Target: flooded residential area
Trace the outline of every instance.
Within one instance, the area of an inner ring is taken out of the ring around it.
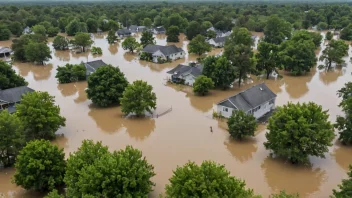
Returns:
[[[164,64],[157,64],[140,60],[137,53],[130,53],[122,49],[121,42],[109,45],[105,38],[107,34],[94,34],[94,46],[101,47],[104,55],[98,56],[93,55],[89,52],[78,54],[68,51],[55,51],[52,46],[52,40],[48,41],[51,51],[52,59],[43,66],[35,65],[29,63],[13,62],[13,69],[27,81],[29,87],[37,91],[44,91],[55,97],[56,104],[60,106],[62,116],[66,117],[66,125],[57,132],[58,137],[52,142],[65,150],[66,158],[77,149],[85,139],[100,141],[112,151],[122,149],[129,145],[141,150],[149,163],[153,165],[156,174],[151,180],[157,184],[150,196],[155,197],[164,193],[164,188],[177,166],[181,166],[190,161],[200,163],[205,160],[212,160],[225,165],[232,175],[244,180],[248,188],[252,188],[255,193],[267,197],[271,194],[284,189],[289,193],[298,193],[302,197],[328,197],[346,175],[348,165],[352,163],[352,148],[344,146],[334,140],[333,145],[325,155],[325,159],[314,157],[309,158],[311,165],[296,165],[277,159],[271,158],[268,150],[264,147],[266,128],[266,123],[261,123],[258,128],[255,137],[240,141],[232,140],[227,130],[226,120],[213,119],[212,115],[216,108],[216,103],[263,81],[277,95],[276,106],[281,106],[289,102],[298,103],[313,101],[329,112],[331,122],[335,122],[337,115],[344,115],[338,105],[340,101],[336,93],[346,83],[351,80],[352,67],[349,56],[344,58],[348,66],[327,71],[314,68],[308,74],[301,76],[293,76],[280,70],[282,78],[268,79],[253,76],[240,87],[236,85],[228,90],[211,90],[209,95],[204,97],[195,95],[190,87],[182,85],[171,84],[166,81],[168,77],[166,72],[182,63],[186,64],[197,60],[198,56],[188,54],[187,46],[189,42],[182,33],[180,37],[180,42],[175,44],[187,52],[186,58]],[[100,59],[120,69],[130,82],[141,79],[152,85],[157,97],[157,107],[154,113],[156,115],[172,109],[162,116],[139,118],[125,118],[119,106],[104,108],[96,107],[87,97],[85,90],[88,86],[86,81],[64,84],[58,84],[56,77],[56,68],[67,63],[74,64],[91,61]],[[21,197],[38,197],[40,194],[24,190],[11,182],[11,177],[14,173],[14,168],[0,169],[0,192],[6,196]],[[167,43],[165,35],[156,35],[156,44],[161,45],[174,44]],[[215,48],[207,55],[216,55],[223,52],[223,48]],[[321,54],[326,44],[324,40],[316,53],[318,58]],[[11,41],[2,41],[0,46],[5,47],[11,45]],[[256,33],[259,39],[264,35]],[[138,41],[141,35],[136,35]],[[325,36],[324,32],[320,33]]]

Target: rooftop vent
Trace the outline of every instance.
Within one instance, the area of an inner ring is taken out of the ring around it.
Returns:
[[[258,88],[262,91],[263,91],[263,88],[262,87]]]

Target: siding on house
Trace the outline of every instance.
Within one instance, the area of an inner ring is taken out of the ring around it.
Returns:
[[[235,109],[232,108],[220,105],[217,105],[217,111],[219,115],[221,112],[221,115],[227,118],[228,118],[232,115],[232,111]]]

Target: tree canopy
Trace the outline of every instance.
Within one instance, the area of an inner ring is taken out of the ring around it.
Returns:
[[[114,67],[109,65],[98,68],[93,74],[88,77],[88,89],[86,90],[88,98],[91,99],[94,104],[104,107],[109,106],[115,104],[119,104],[123,93],[128,85],[128,81],[118,67]]]
[[[349,25],[342,30],[341,29],[340,36],[341,39],[351,41],[352,39],[352,24],[349,24]]]
[[[81,47],[83,52],[85,52],[86,47],[90,47],[92,45],[93,41],[91,39],[90,34],[81,32],[79,32],[75,34],[74,39],[75,40],[71,41],[73,44],[79,47]]]
[[[69,40],[66,38],[62,36],[58,35],[59,36],[56,36],[53,42],[53,46],[55,50],[65,50],[69,49]]]
[[[180,31],[178,27],[176,26],[171,26],[167,29],[166,33],[167,37],[167,42],[179,42],[179,37]]]
[[[45,140],[34,140],[29,142],[28,142],[26,146],[20,151],[17,157],[15,165],[16,171],[14,175],[14,182],[19,185],[26,189],[31,189],[39,191],[48,191],[52,190],[63,183],[63,179],[64,177],[66,164],[64,159],[65,155],[63,149],[59,149],[56,145],[52,145],[49,141]]]
[[[50,48],[44,43],[38,43],[30,42],[29,44],[24,46],[24,51],[26,60],[43,65],[45,61],[47,61],[52,58]]]
[[[210,89],[212,89],[214,87],[214,83],[211,78],[208,77],[203,75],[201,75],[197,77],[193,85],[193,92],[204,96],[204,95],[208,93]]]
[[[330,70],[333,62],[334,63],[337,65],[340,65],[345,62],[342,58],[348,55],[348,46],[344,41],[340,40],[331,40],[327,46],[323,51],[322,54],[319,59],[321,61],[325,61],[325,64],[321,66],[319,66],[327,69],[325,70]]]
[[[269,43],[268,43],[264,41],[259,43],[257,48],[258,52],[255,56],[257,60],[256,69],[259,71],[265,71],[266,75],[266,78],[269,79],[270,74],[277,69],[280,65],[280,58],[278,55],[278,51],[279,49],[277,45]]]
[[[107,40],[109,44],[111,44],[116,43],[114,42],[118,40],[118,38],[115,33],[115,31],[111,30],[108,32]]]
[[[122,43],[122,48],[125,50],[129,50],[132,54],[134,51],[135,50],[141,45],[136,41],[137,40],[133,37],[127,37]]]
[[[142,34],[141,40],[141,44],[143,48],[150,44],[153,45],[157,42],[155,42],[155,37],[154,39],[152,32],[148,31],[144,31]]]
[[[227,120],[228,130],[231,136],[232,137],[240,140],[246,137],[250,136],[254,136],[257,126],[256,119],[252,114],[248,114],[241,110],[233,110],[232,113],[231,117]]]
[[[351,197],[352,195],[352,166],[350,165],[348,174],[348,178],[347,179],[343,179],[341,184],[338,185],[339,190],[333,189],[333,198],[342,198]]]
[[[340,98],[342,98],[342,100],[339,105],[342,109],[345,114],[345,116],[337,116],[336,122],[334,126],[339,132],[339,141],[340,141],[344,144],[351,144],[352,142],[352,92],[352,82],[348,82],[350,83],[346,83],[344,87],[337,91]]]
[[[269,132],[266,133],[267,142],[264,143],[265,148],[269,149],[277,156],[286,158],[293,163],[308,163],[308,157],[309,155],[325,158],[324,153],[328,151],[328,147],[332,145],[332,141],[335,135],[334,134],[332,125],[328,120],[329,116],[327,112],[322,110],[322,107],[314,103],[310,102],[310,103],[297,104],[289,103],[281,107],[277,107],[277,109],[269,120],[268,128]]]
[[[276,15],[273,15],[269,17],[269,18],[264,29],[264,41],[270,43],[278,45],[279,44],[285,40],[287,37],[287,39],[291,38],[291,33],[292,29],[291,24],[283,19]]]
[[[141,116],[146,112],[152,113],[152,110],[156,108],[156,96],[152,89],[154,88],[152,86],[147,84],[147,82],[141,80],[137,80],[132,83],[133,84],[128,85],[124,91],[120,100],[121,104],[121,111],[127,115],[132,113],[138,116]]]
[[[194,53],[200,55],[204,54],[204,53],[212,51],[211,50],[211,46],[210,44],[206,42],[206,38],[203,36],[199,34],[193,38],[190,42],[188,46],[189,50],[188,49],[189,53]]]
[[[0,61],[0,90],[2,90],[17,87],[21,86],[25,86],[28,84],[23,77],[20,76],[16,74],[16,73],[9,64],[3,61]]]
[[[67,83],[79,81],[86,80],[86,68],[84,64],[79,64],[75,65],[67,63],[65,66],[58,66],[56,76],[54,76],[58,79],[59,83]]]

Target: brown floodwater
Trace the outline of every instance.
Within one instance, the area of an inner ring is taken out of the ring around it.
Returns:
[[[53,142],[65,150],[66,158],[70,152],[76,151],[83,139],[92,139],[96,141],[101,141],[112,150],[118,150],[130,145],[142,150],[148,161],[154,165],[156,174],[153,180],[156,184],[152,197],[164,192],[164,188],[172,174],[172,170],[190,161],[200,163],[204,160],[212,160],[225,165],[231,174],[246,181],[247,187],[254,189],[255,193],[268,197],[271,193],[285,190],[290,193],[298,193],[303,197],[328,197],[346,175],[349,165],[352,161],[352,148],[343,146],[335,142],[323,159],[310,157],[311,166],[292,165],[278,159],[270,159],[269,152],[264,148],[266,125],[259,125],[256,137],[240,142],[232,140],[226,130],[226,122],[212,119],[212,112],[217,102],[251,86],[264,81],[277,95],[277,105],[282,105],[288,102],[303,102],[314,101],[330,112],[330,120],[334,121],[337,115],[342,114],[341,109],[337,106],[340,101],[335,92],[351,79],[352,68],[349,57],[344,58],[349,65],[344,68],[337,68],[328,72],[314,68],[306,76],[296,77],[281,72],[283,78],[266,80],[254,76],[240,88],[236,86],[228,90],[212,90],[208,96],[202,97],[194,95],[190,87],[168,84],[166,72],[178,64],[196,60],[198,56],[187,54],[186,58],[167,64],[156,64],[138,60],[137,55],[129,53],[122,49],[121,44],[109,45],[104,38],[105,34],[94,37],[94,45],[102,48],[103,56],[92,56],[89,52],[80,54],[74,54],[68,51],[56,51],[50,46],[53,58],[44,66],[38,66],[25,63],[14,63],[13,68],[29,82],[29,87],[39,91],[46,91],[55,96],[56,102],[61,108],[61,114],[67,118],[66,125],[57,132],[61,135]],[[102,108],[95,107],[87,98],[85,92],[87,82],[81,82],[66,84],[58,84],[55,78],[56,68],[67,63],[75,64],[100,59],[105,62],[120,67],[130,82],[141,79],[152,85],[157,96],[157,107],[156,112],[161,113],[172,107],[172,111],[157,118],[131,119],[123,118],[120,107]],[[41,195],[24,190],[11,183],[11,177],[14,173],[14,169],[2,169],[0,173],[0,194],[10,197],[40,197]],[[182,34],[179,41],[176,45],[187,51],[188,42]],[[164,35],[159,35],[155,38],[158,44],[164,45],[168,44]],[[216,49],[208,54],[214,55],[221,53],[222,49]],[[322,44],[316,55],[319,56],[326,45]],[[9,46],[12,42],[0,42],[0,46]],[[214,132],[209,132],[211,126]]]

